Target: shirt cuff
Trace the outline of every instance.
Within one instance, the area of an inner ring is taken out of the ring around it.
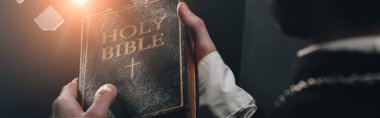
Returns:
[[[246,111],[243,113],[248,113],[252,114],[256,109],[256,105],[254,103],[253,97],[246,92],[235,84],[235,80],[234,75],[230,69],[223,61],[221,57],[217,51],[211,53],[206,56],[200,61],[198,65],[199,89],[199,106],[205,105],[209,107],[215,116],[219,117],[226,118],[226,117],[237,116],[233,114],[242,113],[238,111]],[[246,112],[247,110],[252,112]]]

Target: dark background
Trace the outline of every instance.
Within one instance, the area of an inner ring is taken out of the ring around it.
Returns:
[[[68,0],[27,0],[21,5],[17,4],[15,0],[5,0],[0,2],[0,117],[48,117],[51,111],[51,104],[58,95],[60,91],[61,87],[79,75],[80,30],[80,15],[78,11],[79,7]],[[192,0],[188,0],[190,8],[203,19],[207,25],[209,32],[226,63],[231,67],[237,77],[237,81],[242,87],[256,98],[259,109],[265,112],[271,111],[274,108],[273,103],[279,93],[288,86],[291,78],[291,71],[290,66],[295,57],[295,52],[304,45],[302,41],[293,39],[285,36],[276,30],[272,15],[265,0]],[[42,31],[33,21],[35,17],[45,9],[48,5],[52,5],[62,16],[65,20],[64,24],[55,31]]]
[[[265,0],[246,0],[245,9],[243,44],[242,59],[240,86],[252,95],[256,100],[257,105],[259,109],[264,112],[271,112],[274,108],[274,102],[283,91],[285,89],[289,88],[292,77],[292,65],[296,60],[296,52],[306,46],[306,42],[302,40],[286,36],[278,29],[271,13],[269,3]]]

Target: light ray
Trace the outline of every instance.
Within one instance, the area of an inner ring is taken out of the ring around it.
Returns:
[[[88,0],[73,0],[74,2],[80,6],[83,6],[86,2]]]

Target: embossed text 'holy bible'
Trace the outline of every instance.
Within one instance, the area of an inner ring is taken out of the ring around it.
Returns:
[[[184,28],[177,14],[176,9],[179,0],[94,0],[89,4],[83,20],[81,62],[80,71],[79,88],[81,95],[81,103],[84,109],[87,109],[92,103],[96,91],[103,85],[109,83],[115,85],[118,90],[118,95],[110,110],[110,117],[151,117],[172,114],[182,112],[188,115],[195,103],[194,100],[195,90],[194,67],[191,56],[189,56],[189,43],[186,39]]]

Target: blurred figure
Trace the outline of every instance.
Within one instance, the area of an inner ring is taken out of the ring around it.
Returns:
[[[330,117],[355,118],[359,117],[364,118],[375,118],[380,117],[380,113],[376,112],[380,107],[380,95],[376,94],[380,89],[380,11],[378,8],[380,1],[366,0],[356,1],[358,0],[269,0],[281,30],[291,36],[302,38],[309,41],[310,45],[297,53],[298,60],[295,65],[294,84],[280,96],[276,104],[278,107],[275,112],[269,115],[270,117],[293,118],[322,118]]]

